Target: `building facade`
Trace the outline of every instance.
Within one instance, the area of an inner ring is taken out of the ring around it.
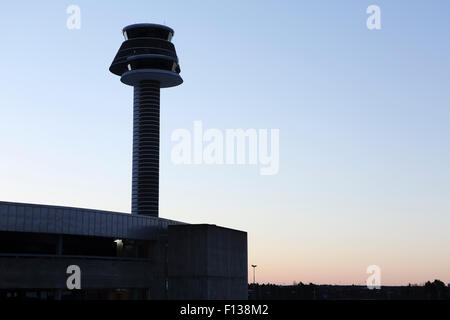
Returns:
[[[0,298],[39,299],[228,299],[245,299],[247,295],[247,234],[243,232],[210,225],[193,225],[157,217],[77,208],[5,202],[0,202]],[[71,274],[67,272],[69,266],[79,266],[81,288],[69,290],[67,280]],[[215,270],[206,270],[206,266],[216,264]],[[210,241],[215,236],[217,241]]]

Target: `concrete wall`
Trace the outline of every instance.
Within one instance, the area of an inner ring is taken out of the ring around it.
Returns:
[[[224,228],[213,225],[179,225],[169,226],[168,253],[169,299],[206,299],[210,300],[221,299],[247,299],[248,295],[247,248],[247,233],[240,231]]]
[[[78,265],[81,270],[81,289],[149,288],[153,287],[157,275],[154,271],[151,261],[127,259],[89,258],[78,258],[59,256],[49,257],[41,256],[6,256],[4,255],[0,257],[0,289],[13,289],[29,288],[38,289],[53,288],[66,289],[66,280],[70,275],[66,274],[67,267],[70,265]]]

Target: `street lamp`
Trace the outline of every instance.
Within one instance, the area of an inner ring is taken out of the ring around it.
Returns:
[[[257,266],[258,265],[251,265],[253,268],[253,284],[255,284],[255,270]]]

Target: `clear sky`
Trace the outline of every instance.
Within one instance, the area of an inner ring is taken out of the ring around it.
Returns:
[[[129,23],[148,22],[166,24],[175,29],[174,43],[179,55],[184,85],[163,90],[161,97],[161,145],[160,216],[193,223],[212,223],[248,231],[249,264],[257,264],[257,281],[281,283],[304,282],[343,284],[366,282],[366,267],[375,264],[381,267],[382,284],[422,283],[437,278],[450,283],[450,6],[449,0],[418,1],[93,1],[2,1],[0,11],[2,71],[0,81],[0,200],[61,205],[131,212],[132,88],[124,85],[107,70],[123,39],[120,29]],[[172,148],[171,133],[178,128],[192,129],[194,120],[202,120],[204,128],[274,128],[280,130],[280,172],[275,176],[261,176],[256,165],[174,165],[169,157]],[[371,3],[381,7],[381,30],[368,30],[366,9]],[[81,30],[68,30],[66,8],[73,3],[81,8]]]

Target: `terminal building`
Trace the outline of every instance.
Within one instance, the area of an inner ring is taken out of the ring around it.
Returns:
[[[247,234],[243,232],[206,224],[194,225],[156,217],[76,208],[16,203],[0,202],[0,298],[71,299],[247,299]],[[69,276],[66,272],[69,265],[78,265],[81,271],[81,290],[68,290],[66,282]]]
[[[124,41],[113,61],[109,71],[120,76],[123,83],[134,86],[132,214],[78,208],[20,203],[0,202],[0,299],[40,299],[44,300],[93,299],[159,299],[247,299],[247,232],[220,227],[213,224],[192,224],[166,219],[159,217],[159,89],[181,84],[180,68],[174,46],[171,41],[175,31],[168,27],[154,24],[137,24],[123,28]],[[70,275],[69,266],[77,266],[80,271],[80,288],[70,288],[67,283]]]

